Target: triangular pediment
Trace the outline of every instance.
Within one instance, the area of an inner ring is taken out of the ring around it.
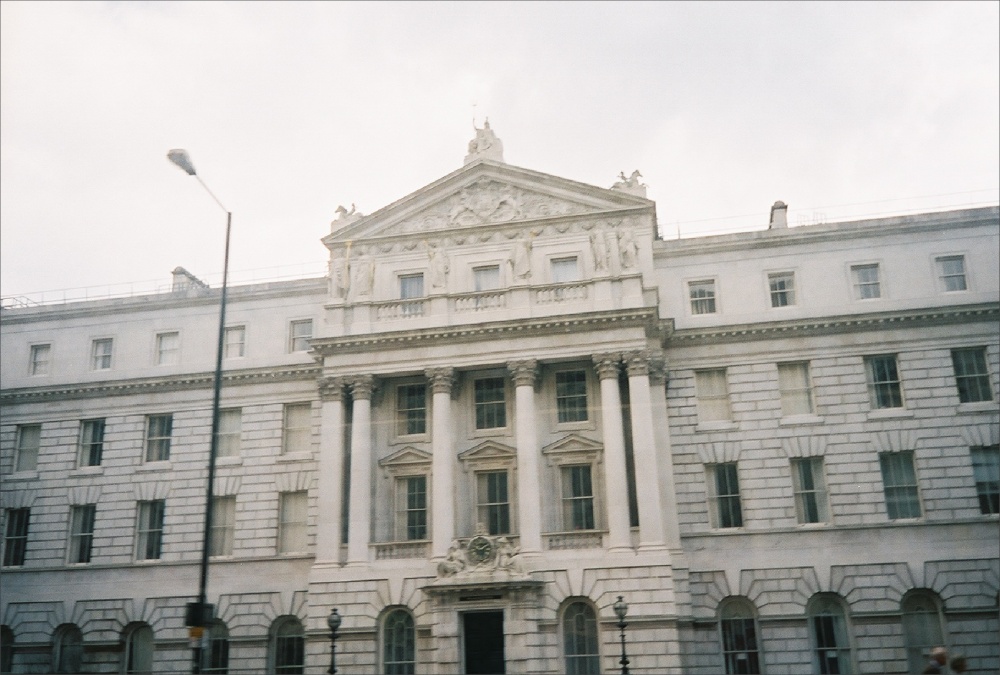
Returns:
[[[509,461],[516,460],[516,449],[507,445],[491,440],[487,440],[459,454],[458,458],[463,461],[472,461],[476,462],[489,461]]]
[[[432,455],[425,451],[409,446],[408,446],[380,460],[379,465],[384,468],[391,468],[396,469],[426,465],[432,463]]]
[[[452,233],[473,228],[505,226],[590,214],[613,215],[617,212],[627,212],[653,207],[651,201],[625,192],[593,186],[488,160],[479,160],[367,216],[348,215],[332,224],[333,232],[323,240],[330,247],[340,243],[410,236],[432,236],[436,233]]]
[[[570,434],[542,448],[542,453],[547,457],[549,462],[557,464],[576,461],[591,461],[598,456],[603,449],[603,444],[576,434]]]

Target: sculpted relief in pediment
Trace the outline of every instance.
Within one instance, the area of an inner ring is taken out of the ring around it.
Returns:
[[[451,228],[519,221],[545,217],[583,213],[589,210],[583,205],[561,200],[489,179],[482,179],[466,187],[459,192],[399,225],[401,233],[429,231]]]

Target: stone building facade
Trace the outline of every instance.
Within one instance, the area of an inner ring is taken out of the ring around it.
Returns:
[[[368,216],[342,209],[323,242],[331,254],[328,277],[242,286],[230,289],[208,596],[216,606],[204,672],[325,672],[331,655],[326,616],[338,609],[337,665],[343,673],[612,673],[622,666],[615,600],[626,599],[628,665],[634,673],[919,673],[934,645],[965,653],[974,673],[997,671],[998,518],[1000,493],[997,207],[789,228],[779,201],[766,231],[668,241],[658,238],[655,208],[635,174],[607,190],[505,164],[499,140],[487,125],[478,130],[462,168]],[[184,672],[191,667],[184,606],[196,596],[202,540],[218,294],[178,267],[172,293],[3,310],[2,327],[2,665],[12,672]]]

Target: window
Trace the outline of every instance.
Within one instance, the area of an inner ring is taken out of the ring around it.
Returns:
[[[566,283],[580,281],[580,276],[577,257],[566,257],[551,260],[552,283]]]
[[[398,478],[396,494],[397,504],[397,537],[404,540],[423,540],[428,538],[427,523],[427,480],[425,475],[418,476],[407,476]]]
[[[809,372],[809,365],[806,361],[798,363],[782,363],[777,365],[779,389],[783,416],[805,415],[814,413]]]
[[[960,402],[967,403],[989,401],[993,399],[986,362],[986,350],[982,348],[952,349],[952,358]]]
[[[994,515],[1000,513],[1000,444],[990,446],[976,447],[970,448],[976,490],[978,497],[981,514]]]
[[[17,427],[17,439],[15,467],[15,472],[26,471],[33,471],[37,469],[37,464],[40,446],[41,425],[21,425]]]
[[[881,292],[879,276],[879,264],[871,264],[855,265],[851,266],[851,273],[854,290],[855,299],[873,299],[881,297]]]
[[[745,599],[733,599],[724,602],[720,610],[720,630],[726,674],[760,674],[760,658],[757,637],[756,613],[752,604]]]
[[[219,410],[219,423],[217,435],[217,457],[238,457],[240,453],[242,417],[242,411],[239,407],[231,409]]]
[[[307,452],[311,451],[311,423],[312,411],[311,403],[298,403],[294,404],[286,404],[284,408],[283,454]]]
[[[711,505],[710,516],[712,527],[717,528],[730,528],[743,527],[738,478],[737,463],[736,462],[707,465],[709,496]]]
[[[921,516],[921,509],[918,492],[918,488],[914,468],[912,451],[880,453],[880,460],[888,518],[892,520],[908,518],[917,518]]]
[[[427,415],[426,396],[426,384],[408,384],[397,387],[397,435],[426,434],[426,419]]]
[[[865,357],[866,372],[871,404],[873,409],[903,408],[903,402],[896,354]]]
[[[308,500],[306,491],[280,493],[279,509],[278,554],[306,552],[306,533]]]
[[[6,524],[4,542],[3,567],[19,567],[24,565],[26,554],[26,546],[28,538],[30,512],[30,508],[16,508],[6,510]]]
[[[506,534],[510,533],[510,507],[508,493],[508,471],[477,472],[477,508],[478,522],[485,524],[489,533],[493,535]]]
[[[564,651],[567,675],[598,675],[600,671],[600,659],[596,613],[589,603],[578,601],[569,604],[563,613],[562,626]]]
[[[565,530],[590,530],[595,529],[594,509],[594,494],[592,485],[591,466],[586,464],[581,466],[566,466],[561,468],[562,482],[563,526]]]
[[[169,365],[178,363],[180,346],[179,336],[179,332],[161,333],[156,335],[156,365]]]
[[[245,345],[246,331],[245,326],[236,326],[226,327],[225,331],[224,352],[224,358],[228,359],[237,358],[245,357]]]
[[[815,457],[791,460],[791,465],[796,511],[798,522],[802,524],[828,522],[829,518],[828,503],[823,470],[823,462],[822,458]]]
[[[773,273],[768,275],[768,280],[771,304],[773,308],[795,305],[796,303],[795,295],[794,272],[781,272],[779,273]]]
[[[136,541],[136,560],[153,560],[160,559],[162,545],[165,504],[164,500],[138,501],[138,521]]]
[[[731,416],[725,369],[695,371],[697,403],[699,422],[730,421]]]
[[[290,321],[289,340],[289,352],[299,352],[308,351],[309,347],[309,341],[312,337],[313,333],[313,323],[310,318],[305,320]]]
[[[945,646],[943,629],[938,601],[934,594],[926,591],[915,591],[906,595],[901,603],[902,615],[902,624],[910,673],[921,673],[929,660],[931,651],[935,646]]]
[[[417,300],[424,298],[424,281],[422,272],[418,274],[399,275],[400,298],[404,301],[401,305],[401,311],[404,316],[419,316],[423,315],[423,300]],[[408,300],[414,300],[411,302],[404,302]]]
[[[13,672],[13,656],[14,634],[8,625],[0,625],[0,673],[9,673]]]
[[[72,506],[70,517],[70,536],[68,562],[73,564],[91,563],[92,547],[96,513],[96,504]]]
[[[236,496],[220,496],[213,498],[212,507],[212,522],[209,555],[214,556],[232,556],[233,546],[235,528]]]
[[[587,389],[587,381],[586,372],[582,370],[562,371],[556,373],[556,390],[557,418],[559,423],[583,422],[588,420]]]
[[[112,357],[113,339],[109,338],[97,339],[92,341],[91,362],[92,370],[101,370],[110,369],[112,364]]]
[[[219,620],[214,620],[209,624],[207,632],[209,645],[207,656],[208,661],[201,670],[202,673],[212,673],[222,675],[228,674],[229,638],[229,634],[226,624]]]
[[[388,613],[383,623],[383,672],[389,675],[411,675],[415,673],[416,659],[414,619],[406,609],[395,609]]]
[[[304,674],[304,646],[305,640],[304,631],[301,621],[295,617],[283,617],[276,620],[273,628],[272,641],[272,651],[275,674]]]
[[[57,628],[53,635],[53,653],[52,658],[53,672],[70,674],[82,672],[83,647],[83,639],[81,630],[75,624],[63,624]]]
[[[702,280],[698,281],[693,281],[688,283],[690,301],[691,303],[691,313],[695,315],[716,313],[716,286],[714,280]]]
[[[817,595],[809,604],[808,610],[810,627],[819,673],[823,675],[832,674],[848,674],[852,672],[852,662],[849,635],[843,606],[836,598],[824,595]]]
[[[30,351],[29,374],[33,376],[46,375],[50,374],[51,350],[51,344],[38,344],[31,346]]]
[[[476,429],[506,428],[506,417],[505,384],[503,378],[488,378],[475,380],[474,391]]]
[[[145,462],[164,461],[169,461],[172,430],[172,414],[152,415],[147,417],[146,452]]]
[[[78,466],[83,467],[100,466],[102,461],[103,447],[105,428],[105,419],[94,419],[81,421],[79,443],[79,449]]]
[[[967,290],[967,286],[964,261],[964,256],[960,255],[954,256],[945,256],[936,258],[938,273],[941,284],[941,288],[946,292],[950,292],[963,291]]]
[[[478,292],[500,289],[500,267],[497,265],[492,265],[473,268],[474,284],[474,289]]]
[[[153,668],[153,651],[154,645],[152,628],[145,624],[136,624],[125,627],[124,635],[124,647],[123,651],[124,665],[124,674],[144,674],[151,673]]]

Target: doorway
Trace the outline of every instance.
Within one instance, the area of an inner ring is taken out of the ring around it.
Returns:
[[[505,673],[503,611],[463,612],[463,622],[465,671],[466,675],[493,675]]]

